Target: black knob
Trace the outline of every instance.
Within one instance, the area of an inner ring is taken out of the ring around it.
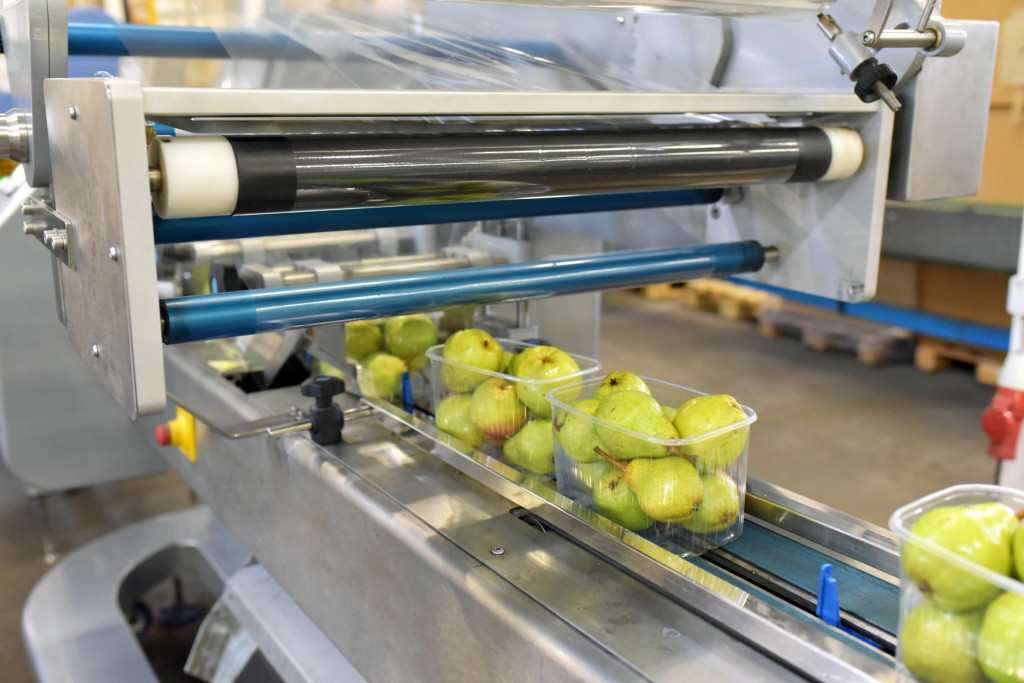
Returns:
[[[338,378],[326,376],[319,376],[301,388],[302,394],[315,399],[315,405],[310,408],[311,426],[310,431],[313,439],[317,444],[326,445],[339,443],[344,422],[344,417],[341,409],[333,400],[334,396],[345,391],[345,382]]]
[[[301,391],[304,396],[315,398],[317,408],[327,408],[331,406],[333,402],[333,397],[344,392],[346,387],[344,381],[339,378],[327,376],[319,376],[307,384],[302,387]]]
[[[870,103],[879,99],[879,95],[875,88],[875,84],[880,83],[890,90],[896,85],[898,78],[896,74],[888,64],[879,62],[873,57],[866,60],[852,72],[852,76],[855,82],[855,93],[864,103]]]

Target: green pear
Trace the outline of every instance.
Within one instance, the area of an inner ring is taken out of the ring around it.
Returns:
[[[674,422],[675,417],[678,411],[676,409],[666,405],[662,404],[661,408],[664,415],[670,422]]]
[[[980,503],[966,506],[951,506],[934,508],[920,517],[910,530],[913,535],[999,574],[1009,575],[1012,567],[1011,548],[1017,521],[1012,510],[1002,503]],[[920,591],[944,609],[956,611],[972,610],[988,603],[1001,591],[998,587],[930,551],[923,543],[916,543],[913,539],[904,545],[901,561],[904,572]]]
[[[722,531],[730,527],[738,520],[740,512],[740,495],[737,485],[725,471],[719,471],[701,475],[700,479],[703,490],[703,498],[694,516],[690,520],[682,522],[685,529],[695,533],[714,533]]]
[[[680,406],[673,422],[680,438],[691,439],[747,419],[746,413],[733,397],[724,394],[693,397]],[[747,442],[748,428],[743,427],[681,447],[684,453],[695,456],[699,459],[699,467],[706,471],[724,469],[742,454]]]
[[[437,427],[441,430],[459,439],[469,446],[475,448],[479,447],[483,440],[483,434],[474,422],[470,411],[471,395],[467,394],[453,394],[443,399],[438,405],[435,412],[435,419]]]
[[[556,388],[577,382],[575,377],[580,371],[578,364],[568,353],[551,346],[534,346],[519,352],[521,357],[515,368],[515,377],[528,381],[517,382],[517,389],[520,400],[538,417],[547,418],[551,417],[552,411],[551,405],[545,397],[548,392]],[[573,401],[578,395],[577,391],[567,390],[559,396],[566,401]]]
[[[422,355],[431,347],[438,343],[438,331],[433,319],[423,314],[416,314],[391,318],[386,321],[384,333],[385,343],[390,353],[407,361]]]
[[[655,520],[648,516],[641,507],[636,495],[626,483],[625,474],[616,468],[608,464],[611,469],[597,479],[592,490],[594,507],[604,516],[623,527],[632,531],[641,531],[650,527],[654,524]]]
[[[1019,525],[1014,537],[1013,548],[1013,553],[1017,578],[1024,582],[1024,520]]]
[[[902,626],[899,641],[900,655],[904,664],[916,678],[926,683],[984,683],[986,679],[979,665],[977,657],[978,645],[977,636],[982,624],[983,613],[979,610],[961,613],[945,611],[927,599],[908,614]]]
[[[502,364],[500,372],[508,374],[512,374],[508,370],[510,364],[512,360],[515,356],[512,352],[505,350],[507,351],[503,351],[503,355]]]
[[[554,428],[559,442],[568,456],[579,463],[587,463],[602,460],[600,455],[595,449],[600,445],[593,427],[593,419],[568,410],[561,410],[555,421]],[[582,399],[571,405],[588,416],[592,416],[599,403],[596,399]]]
[[[978,642],[978,653],[981,666],[988,678],[995,683],[1024,683],[1024,595],[1013,592],[1007,592],[994,600],[985,611]]]
[[[399,393],[401,389],[403,375],[407,370],[407,366],[403,360],[395,356],[384,353],[377,353],[366,358],[361,368],[361,375],[360,388],[365,396],[380,398],[389,398]]]
[[[631,460],[625,468],[625,480],[636,495],[641,507],[646,514],[657,521],[676,523],[684,522],[692,518],[703,500],[704,492],[700,477],[695,467],[688,461],[679,457],[667,457],[663,458]]]
[[[526,424],[513,436],[505,442],[503,450],[505,459],[512,464],[537,474],[548,474],[554,469],[552,424],[550,420],[534,420]]]
[[[638,391],[650,395],[651,391],[643,380],[635,374],[627,371],[613,371],[606,375],[598,388],[595,392],[594,397],[599,400],[612,393],[625,390]]]
[[[383,335],[380,324],[376,321],[358,321],[345,324],[346,355],[350,358],[358,361],[375,352],[381,350]]]
[[[622,472],[610,463],[602,459],[598,461],[590,463],[584,463],[576,462],[572,463],[572,475],[573,479],[588,490],[592,490],[602,476],[611,471]]]
[[[490,377],[487,372],[500,372],[504,352],[499,343],[486,331],[473,328],[458,331],[446,340],[443,350],[443,357],[446,362],[460,365],[444,365],[442,371],[442,380],[449,389],[459,393],[472,391]],[[478,373],[475,369],[483,371]]]
[[[525,407],[518,399],[515,384],[502,378],[491,378],[478,386],[472,395],[470,406],[471,416],[489,444],[496,446],[500,445],[509,437],[516,433],[527,422],[527,412]]]
[[[508,361],[503,372],[508,375],[515,376],[518,366],[522,359],[522,352],[513,355]]]
[[[618,460],[627,460],[635,458],[656,458],[666,456],[669,449],[663,444],[650,442],[636,436],[624,433],[603,423],[662,440],[679,438],[675,428],[665,417],[658,402],[651,396],[642,392],[630,390],[621,390],[608,394],[600,400],[593,417],[602,422],[595,422],[594,429],[602,449],[609,455]]]

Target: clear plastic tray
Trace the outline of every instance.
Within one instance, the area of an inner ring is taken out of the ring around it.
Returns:
[[[899,666],[901,681],[1024,681],[1024,583],[966,558],[915,533],[915,524],[926,514],[938,508],[994,503],[1006,505],[1014,514],[1024,510],[1024,492],[1003,487],[977,484],[955,486],[937,492],[900,508],[890,517],[890,527],[901,542],[901,568]],[[1020,571],[1024,569],[1024,532],[1017,521],[1018,542],[1010,560]]]
[[[683,556],[699,554],[738,538],[742,530],[750,426],[758,417],[752,409],[742,406],[746,419],[694,438],[657,439],[601,420],[572,405],[593,397],[604,378],[593,378],[581,383],[577,396],[560,388],[547,395],[554,408],[556,478],[559,492],[621,525]],[[698,476],[700,493],[672,494],[699,498],[693,517],[684,521],[660,521],[646,513],[658,511],[658,501],[645,505],[620,488],[625,484],[630,490],[644,488],[670,506],[655,514],[664,518],[676,513],[673,504],[686,500],[669,501],[664,484],[641,484],[640,466],[626,463],[657,462],[660,468],[680,459],[687,465],[671,465],[686,482]],[[691,398],[708,394],[685,387],[641,376],[656,401],[675,410]],[[621,465],[633,468],[634,474],[611,462],[598,451],[610,440],[614,440],[612,449],[621,454],[634,449],[642,453],[661,452],[659,457],[639,457],[620,460]]]
[[[538,451],[529,447],[550,438],[549,425],[529,426],[534,422],[551,420],[551,407],[545,396],[554,386],[571,388],[600,370],[600,363],[594,359],[567,352],[579,366],[579,371],[556,379],[522,379],[506,373],[486,371],[456,362],[446,361],[443,356],[443,345],[437,345],[426,352],[431,370],[432,409],[436,418],[440,404],[447,399],[465,402],[465,410],[481,385],[492,379],[507,383],[515,388],[516,396],[525,400],[511,400],[506,404],[510,408],[494,418],[487,433],[475,436],[476,443],[467,443],[523,472],[544,476],[551,476],[554,468],[540,463],[550,463],[552,458],[540,456]],[[515,354],[537,345],[506,339],[496,339],[504,351]]]

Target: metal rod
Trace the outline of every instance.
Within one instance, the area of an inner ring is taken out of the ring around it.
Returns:
[[[709,204],[718,201],[722,195],[722,189],[703,189],[585,196],[568,196],[506,199],[455,203],[431,203],[420,205],[398,205],[243,216],[239,217],[227,216],[167,220],[154,216],[154,235],[156,244],[166,244],[212,240],[226,240],[283,235],[470,221],[585,213]]]
[[[884,31],[876,40],[874,46],[879,49],[892,47],[897,48],[913,48],[932,49],[941,38],[937,31],[929,28],[919,31],[904,29],[893,29]]]
[[[917,27],[917,32],[923,32],[927,27],[936,4],[936,0],[926,0],[924,8]]]
[[[284,34],[253,31],[190,27],[68,22],[68,51],[69,55],[156,57],[177,57],[222,59],[237,58],[309,59],[317,57],[309,49]]]
[[[477,305],[643,285],[654,283],[758,271],[764,264],[765,250],[759,243],[751,241],[684,248],[615,253],[433,273],[349,281],[319,285],[196,296],[161,301],[161,313],[164,342],[172,344],[411,313],[456,305]]]

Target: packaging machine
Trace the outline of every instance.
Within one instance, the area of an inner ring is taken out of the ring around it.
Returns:
[[[600,290],[727,274],[855,303],[874,294],[886,197],[911,200],[974,194],[978,186],[997,30],[993,23],[947,20],[932,1],[658,0],[640,11],[598,1],[582,7],[426,2],[396,16],[273,5],[253,27],[218,29],[69,24],[56,0],[10,0],[1,25],[16,109],[6,115],[0,150],[23,163],[31,195],[24,204],[24,231],[51,254],[59,314],[75,350],[144,433],[162,424],[163,456],[207,505],[124,530],[70,556],[37,586],[25,609],[25,638],[40,680],[157,680],[126,618],[138,598],[169,575],[189,575],[219,604],[207,616],[188,669],[208,680],[258,657],[283,680],[894,680],[898,553],[889,533],[762,481],[748,481],[745,535],[724,548],[687,560],[561,497],[544,481],[439,438],[425,406],[360,397],[345,352],[344,322],[437,309],[516,339],[541,339],[597,356]],[[197,57],[224,59],[223,88],[169,87],[122,78],[65,79],[68,53],[144,58]],[[839,627],[815,617],[818,569],[830,562],[846,587]],[[326,431],[309,395],[319,392],[315,405],[343,419]],[[308,388],[329,367],[350,381]]]

